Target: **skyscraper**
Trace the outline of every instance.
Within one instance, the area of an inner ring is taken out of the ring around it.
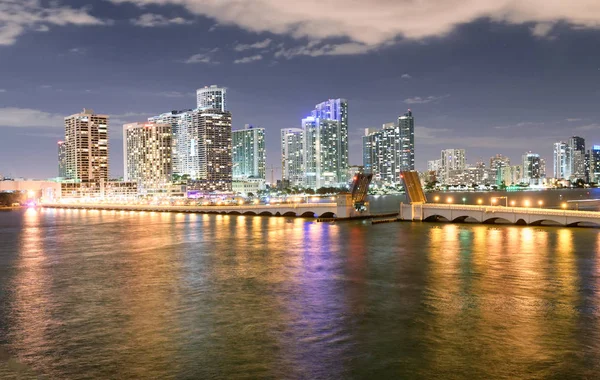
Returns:
[[[282,167],[282,178],[285,182],[289,182],[289,186],[304,186],[304,155],[303,151],[304,133],[303,129],[299,128],[289,128],[281,130]]]
[[[600,182],[600,145],[594,145],[589,152],[589,167],[590,165],[589,172],[590,182],[596,183]]]
[[[185,156],[185,150],[183,144],[181,147],[178,143],[181,134],[180,132],[181,116],[186,112],[192,111],[191,110],[175,110],[156,116],[148,118],[148,121],[159,124],[167,124],[171,125],[172,137],[172,146],[171,151],[172,167],[173,173],[182,174],[182,165],[178,156]]]
[[[526,152],[522,157],[522,168],[523,166],[522,178],[523,182],[531,183],[532,181],[537,180],[541,178],[541,160],[539,155],[531,152]]]
[[[184,153],[179,158],[183,175],[188,175],[195,182],[194,189],[204,191],[231,191],[232,173],[232,160],[231,113],[215,109],[197,109],[182,114],[179,126],[178,143],[179,151]]]
[[[211,109],[215,109],[223,112],[227,111],[226,102],[226,88],[215,85],[206,86],[197,90],[197,108],[202,110]]]
[[[137,182],[138,189],[147,193],[164,191],[171,181],[172,173],[172,125],[167,123],[161,124],[148,122],[146,123],[132,123],[123,125],[124,177],[125,181],[132,181]]]
[[[574,180],[586,178],[585,159],[585,139],[581,137],[577,136],[572,136],[569,140],[568,144],[570,149],[571,156],[570,157],[570,173],[571,171],[570,179]]]
[[[490,163],[488,177],[489,184],[497,184],[502,181],[497,181],[500,176],[500,172],[502,168],[510,166],[510,159],[507,157],[500,154],[496,154],[496,155],[490,158]]]
[[[559,179],[569,179],[571,176],[571,170],[572,166],[571,162],[572,156],[572,152],[571,148],[568,143],[562,142],[558,142],[554,144],[554,178]]]
[[[304,156],[303,161],[306,176],[304,186],[311,188],[319,188],[325,186],[342,186],[346,184],[348,165],[348,102],[344,99],[332,99],[316,105],[310,116],[302,120]]]
[[[398,118],[398,124],[399,138],[397,142],[397,148],[399,152],[399,157],[398,164],[400,171],[411,171],[415,170],[414,163],[415,165],[414,150],[414,120],[410,108],[406,113]]]
[[[384,123],[381,129],[369,128],[365,129],[365,136],[363,136],[363,164],[366,173],[372,173],[375,182],[392,186],[401,182],[400,175],[400,156],[402,153],[399,148],[399,129],[396,123]]]
[[[264,128],[256,128],[246,123],[245,129],[232,131],[233,179],[256,178],[265,179],[266,156],[265,145],[265,132]]]
[[[108,181],[109,166],[108,155],[108,129],[109,117],[106,115],[95,114],[93,110],[85,109],[80,113],[74,114],[65,118],[65,139],[64,141],[66,158],[65,165],[65,178],[79,182],[92,182],[99,183],[102,181]]]
[[[446,149],[441,151],[441,163],[440,176],[442,180],[442,183],[451,183],[452,177],[461,172],[465,170],[466,166],[465,149]]]
[[[63,142],[65,141],[58,141],[58,177],[63,179],[67,177],[66,173],[67,159],[67,149],[66,151],[67,145]]]

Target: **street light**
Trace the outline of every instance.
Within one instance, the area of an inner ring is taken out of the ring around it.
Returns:
[[[464,205],[466,202],[466,198],[464,197],[462,199]]]
[[[510,202],[511,206],[513,206],[513,208],[516,204],[516,200],[515,202],[514,200]]]
[[[524,206],[526,207],[530,207],[530,202],[529,200],[525,200],[524,202]]]
[[[564,201],[561,205],[562,208],[565,209],[567,208],[567,203],[565,202]]]
[[[505,196],[499,196],[501,197],[496,197],[492,198],[492,204],[495,205],[499,199],[504,199],[505,201],[505,207],[508,207],[508,198]]]
[[[441,199],[440,198],[439,196],[435,196],[434,199],[435,202],[437,202]]]
[[[448,197],[446,201],[448,202],[446,203],[452,203],[453,201],[452,197]]]
[[[482,199],[478,199],[477,203],[480,205],[484,202],[483,201]]]
[[[544,201],[540,200],[538,202],[539,207],[541,208],[543,204],[543,202]]]

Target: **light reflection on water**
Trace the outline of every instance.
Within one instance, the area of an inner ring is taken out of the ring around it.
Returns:
[[[405,223],[370,225],[361,222],[328,224],[299,219],[220,215],[31,209],[24,212],[0,212],[0,354],[0,378],[22,373],[58,378],[384,378],[486,378],[595,377],[600,369],[599,267],[600,234],[592,229]]]

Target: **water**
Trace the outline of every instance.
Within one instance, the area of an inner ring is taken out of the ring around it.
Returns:
[[[78,379],[82,378],[239,379],[296,379],[439,378],[462,379],[485,378],[598,378],[600,374],[600,236],[597,229],[405,223],[370,225],[362,222],[318,223],[300,219],[239,216],[70,210],[26,210],[0,213],[0,378]]]

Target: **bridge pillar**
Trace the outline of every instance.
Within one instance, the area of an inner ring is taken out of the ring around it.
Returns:
[[[337,209],[336,216],[339,218],[348,218],[355,217],[366,216],[370,215],[370,208],[368,202],[365,202],[366,210],[359,211],[354,208],[354,204],[351,194],[339,194],[337,197]]]

